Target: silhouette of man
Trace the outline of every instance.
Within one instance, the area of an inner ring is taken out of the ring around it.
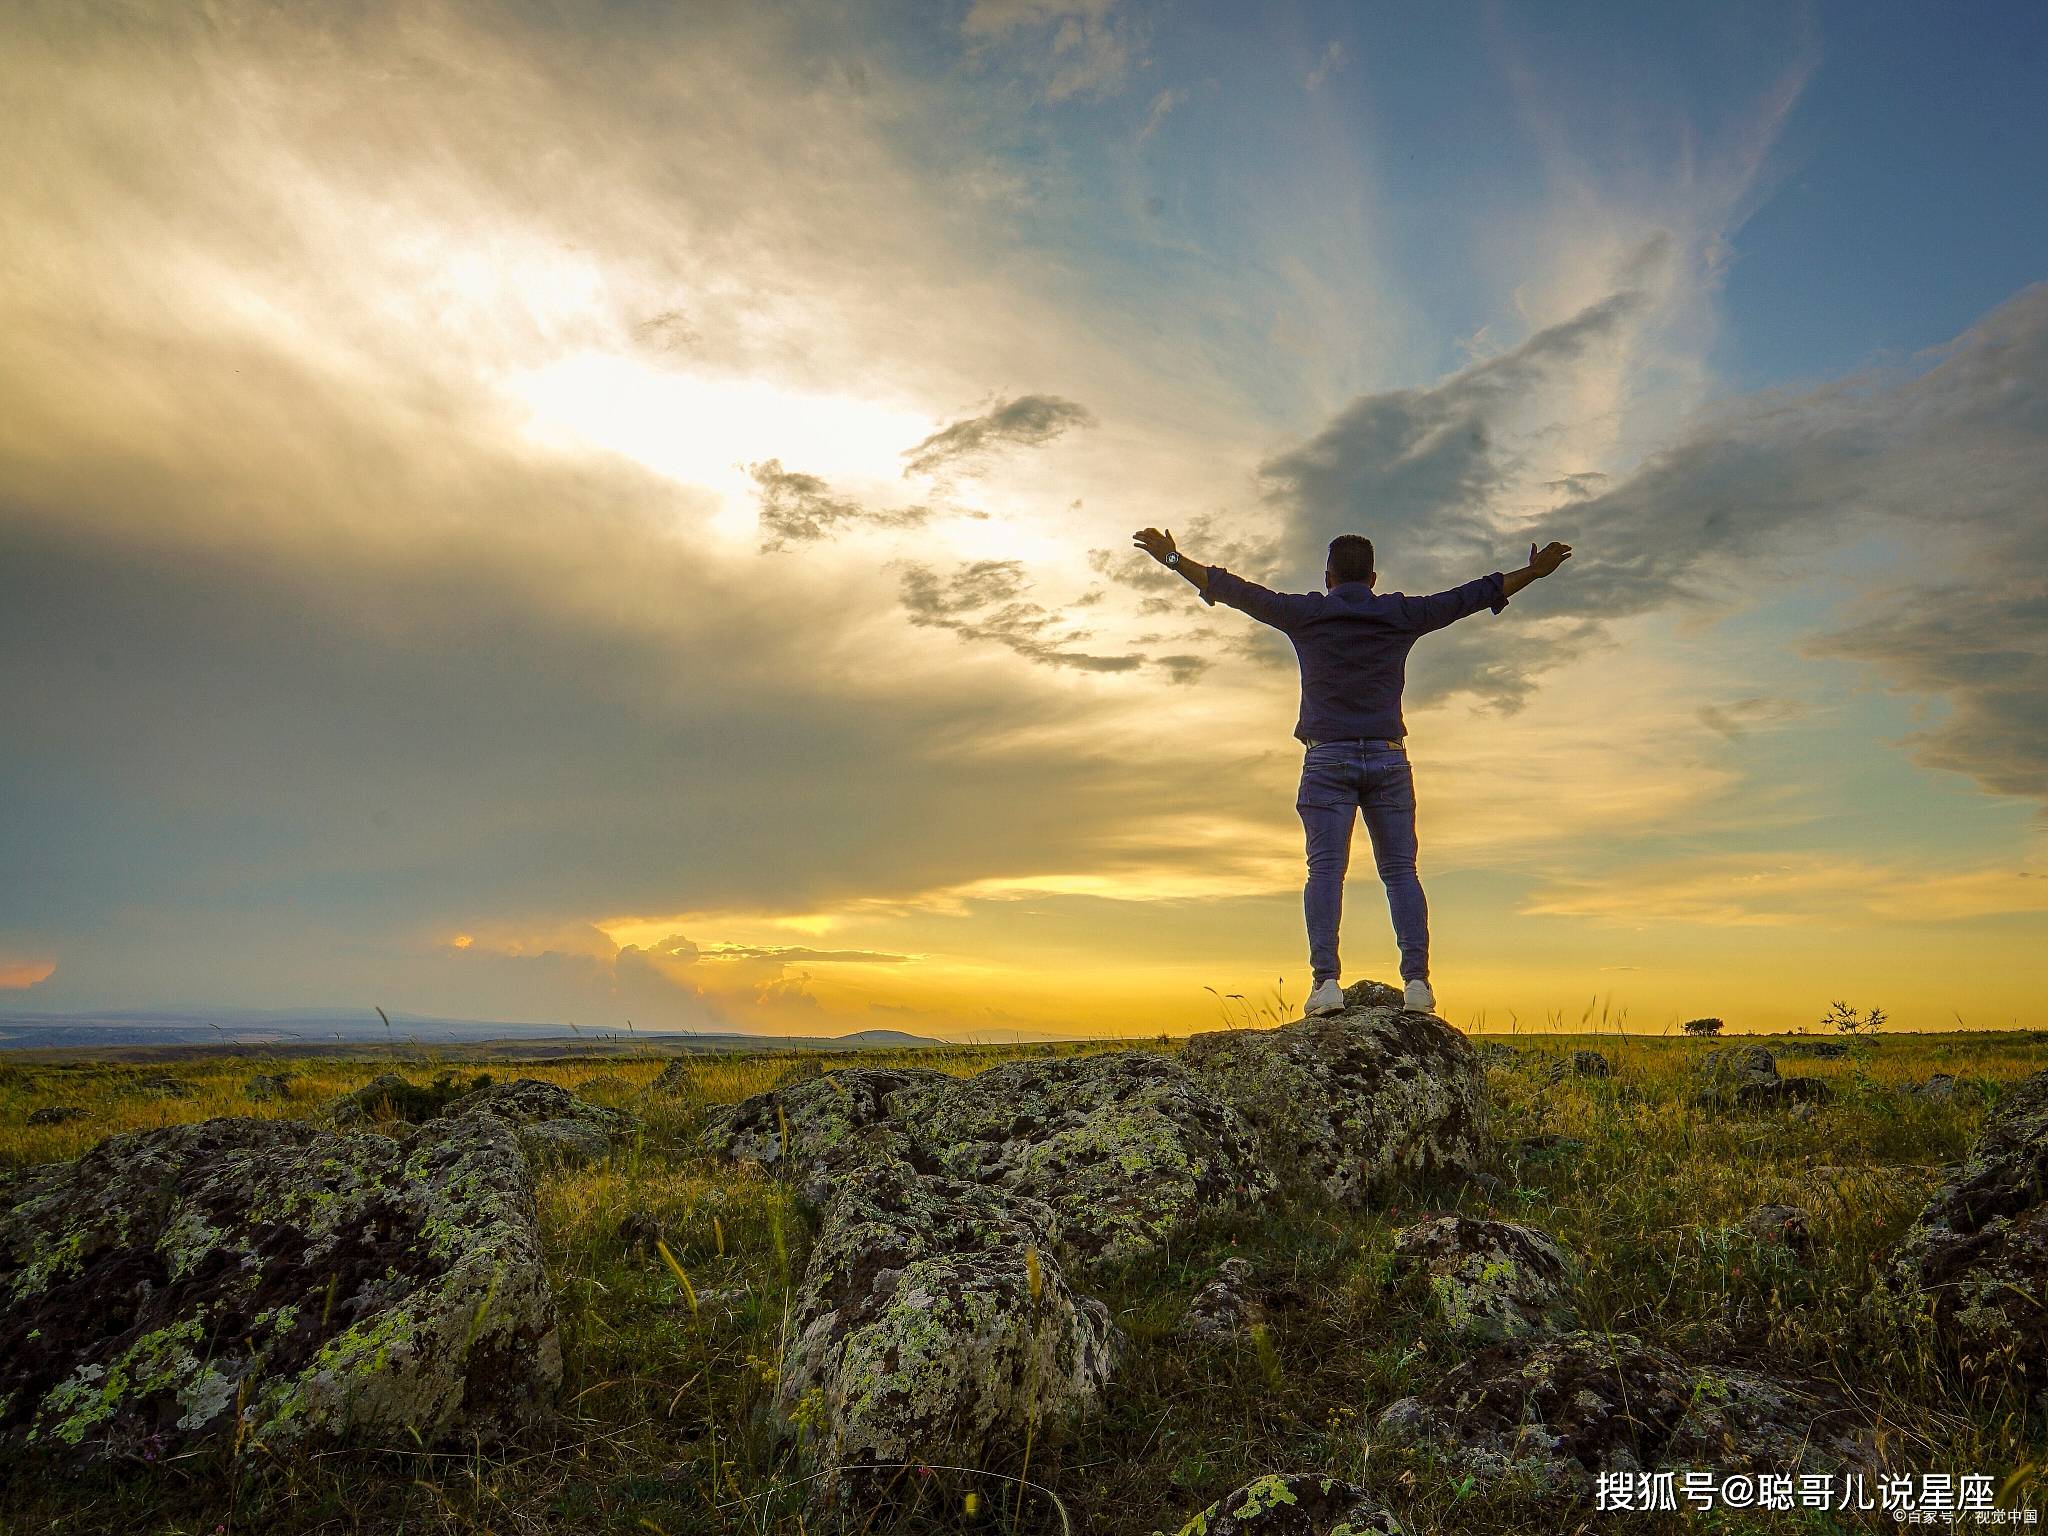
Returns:
[[[1306,748],[1296,807],[1304,824],[1308,870],[1303,899],[1314,985],[1304,1011],[1322,1015],[1344,1007],[1338,946],[1343,889],[1355,820],[1363,812],[1400,951],[1405,1007],[1435,1013],[1437,1003],[1429,983],[1427,908],[1416,865],[1415,796],[1400,705],[1407,654],[1418,638],[1488,607],[1497,615],[1516,591],[1556,570],[1572,554],[1568,544],[1531,545],[1529,563],[1518,571],[1493,573],[1427,597],[1375,592],[1375,554],[1370,540],[1355,534],[1340,535],[1329,544],[1324,593],[1280,594],[1215,566],[1200,565],[1180,555],[1170,532],[1147,528],[1133,535],[1137,546],[1190,581],[1211,606],[1220,601],[1287,634],[1296,651],[1301,673],[1301,706],[1294,734]]]

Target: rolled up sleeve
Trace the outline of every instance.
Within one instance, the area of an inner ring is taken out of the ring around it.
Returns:
[[[1498,615],[1508,603],[1503,573],[1497,571],[1438,593],[1405,599],[1404,610],[1417,633],[1439,629],[1486,608]]]

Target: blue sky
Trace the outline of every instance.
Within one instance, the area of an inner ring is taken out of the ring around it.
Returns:
[[[2039,6],[1237,6],[1081,0],[562,7],[452,0],[308,16],[233,0],[213,10],[18,8],[0,20],[0,78],[26,126],[0,144],[0,649],[1,1008],[329,1006],[816,1033],[888,1023],[939,1033],[1205,1028],[1218,990],[1303,981],[1293,664],[1283,639],[1198,600],[1128,546],[1138,526],[1172,527],[1193,556],[1283,588],[1313,585],[1335,532],[1374,537],[1384,589],[1438,590],[1562,538],[1578,551],[1559,576],[1416,649],[1406,693],[1441,998],[1452,1021],[1576,1012],[1593,992],[1655,1025],[1700,1013],[1786,1028],[1856,991],[1906,1023],[2029,1022],[2048,953],[2048,314],[2047,27]],[[1361,838],[1348,899],[1347,974],[1389,974],[1391,937]]]

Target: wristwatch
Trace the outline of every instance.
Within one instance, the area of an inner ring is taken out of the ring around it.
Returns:
[[[1169,552],[1164,562],[1168,568],[1177,569],[1180,562],[1180,552],[1176,550]]]

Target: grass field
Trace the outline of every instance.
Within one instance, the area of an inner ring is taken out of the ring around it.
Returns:
[[[1609,1035],[1520,1035],[1521,1065],[1489,1069],[1498,1142],[1550,1135],[1550,1148],[1502,1158],[1499,1189],[1403,1190],[1372,1215],[1298,1196],[1203,1230],[1172,1251],[1080,1282],[1107,1301],[1129,1342],[1105,1413],[1032,1446],[1025,1490],[1014,1465],[905,1471],[874,1531],[1170,1532],[1213,1498],[1268,1470],[1324,1470],[1373,1486],[1416,1532],[1846,1530],[1840,1516],[1817,1510],[1636,1516],[1538,1503],[1507,1488],[1479,1486],[1370,1438],[1376,1412],[1434,1379],[1464,1355],[1412,1289],[1387,1285],[1391,1232],[1424,1211],[1458,1209],[1539,1224],[1583,1256],[1579,1309],[1586,1327],[1630,1332],[1676,1351],[1837,1379],[1881,1423],[1891,1471],[1993,1474],[2011,1506],[2041,1507],[2044,1424],[2011,1382],[1961,1383],[1941,1374],[1921,1322],[1873,1303],[1872,1277],[1946,1164],[1960,1159],[2001,1089],[2048,1065],[2048,1034],[1945,1034],[1884,1037],[1840,1059],[1781,1058],[1782,1069],[1827,1077],[1837,1097],[1810,1116],[1706,1112],[1687,1103],[1687,1075],[1703,1041]],[[665,1059],[460,1063],[458,1069],[576,1084],[598,1075],[620,1081],[591,1095],[644,1113],[646,1134],[604,1163],[544,1179],[538,1204],[563,1327],[567,1377],[555,1430],[516,1447],[428,1454],[414,1445],[285,1461],[245,1447],[239,1463],[194,1460],[97,1473],[68,1483],[11,1478],[0,1491],[0,1530],[67,1532],[801,1532],[819,1529],[816,1494],[761,1412],[773,1393],[785,1300],[802,1275],[811,1214],[778,1183],[709,1164],[691,1150],[709,1108],[768,1088],[795,1064],[789,1054],[691,1058],[699,1097],[639,1099]],[[303,1116],[395,1062],[211,1057],[169,1064],[0,1064],[0,1166],[10,1169],[75,1155],[111,1133],[223,1115]],[[1269,1325],[1237,1343],[1192,1349],[1172,1337],[1186,1302],[1229,1253],[1248,1258],[1273,1298]],[[823,1066],[914,1062],[961,1074],[1019,1056],[1129,1047],[1102,1043],[883,1053],[825,1059]],[[1743,1231],[1744,1214],[1765,1201],[1806,1207],[1813,1247],[1803,1259]],[[1547,1078],[1545,1060],[1590,1045],[1610,1056],[1614,1076]],[[252,1103],[243,1082],[272,1069],[291,1073],[291,1097]],[[1953,1100],[1927,1102],[1902,1090],[1940,1070],[1964,1081]],[[395,1063],[417,1082],[459,1065],[424,1053]],[[63,1125],[27,1126],[32,1110],[65,1103],[86,1113]],[[688,1294],[654,1244],[659,1237],[688,1277]],[[144,1085],[169,1073],[186,1096]]]

